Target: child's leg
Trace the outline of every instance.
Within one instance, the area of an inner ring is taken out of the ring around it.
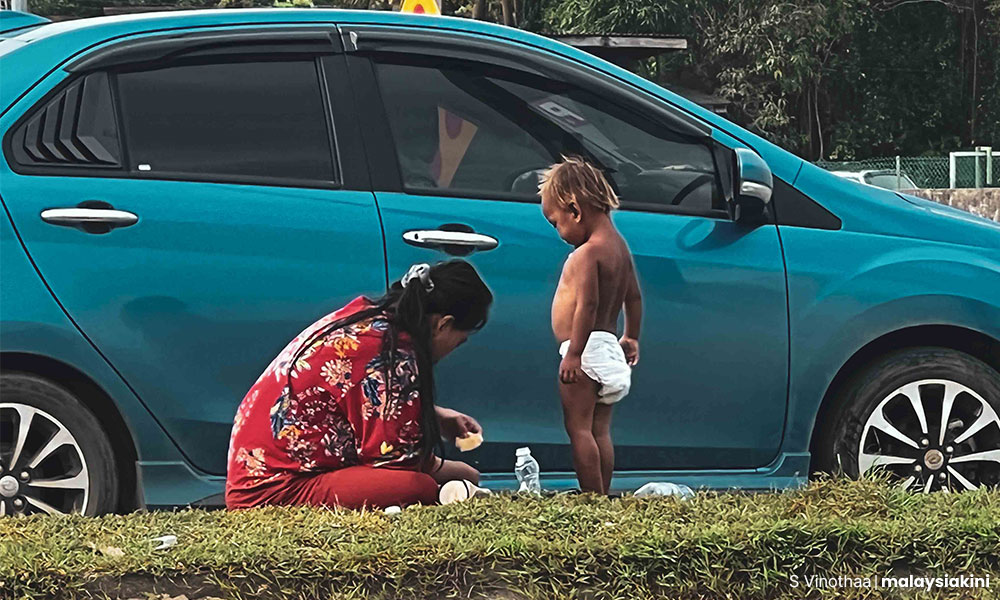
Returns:
[[[614,467],[614,448],[610,433],[612,409],[614,405],[597,403],[595,407],[592,432],[599,449],[604,494],[609,493]]]
[[[426,473],[432,476],[439,485],[452,480],[467,480],[474,484],[478,485],[480,473],[472,466],[460,461],[450,460],[444,460],[434,455],[424,466],[422,470]]]
[[[564,416],[564,423],[571,442],[574,465],[582,491],[589,492],[603,493],[603,483],[601,471],[601,458],[599,449],[593,433],[594,411],[597,398],[597,384],[585,375],[581,380],[571,384],[560,383],[560,391]]]

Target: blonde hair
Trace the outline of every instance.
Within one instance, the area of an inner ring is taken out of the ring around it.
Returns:
[[[587,204],[606,213],[619,207],[620,201],[601,170],[577,156],[563,156],[563,160],[553,165],[542,174],[539,190],[542,195],[550,194],[564,209],[574,200],[580,205]]]

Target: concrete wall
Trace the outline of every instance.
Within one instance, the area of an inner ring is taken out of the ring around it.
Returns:
[[[988,189],[936,189],[908,190],[906,193],[925,198],[947,205],[962,209],[981,216],[1000,222],[1000,188],[992,188]]]

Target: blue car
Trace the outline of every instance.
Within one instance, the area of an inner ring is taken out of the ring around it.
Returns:
[[[633,250],[645,300],[641,357],[628,398],[616,409],[617,490],[665,479],[697,487],[772,489],[799,485],[816,471],[889,471],[900,486],[916,491],[960,490],[1000,484],[1000,225],[920,199],[844,180],[635,75],[549,38],[471,20],[375,12],[276,9],[172,12],[46,23],[25,14],[3,13],[0,49],[0,191],[4,212],[0,217],[0,514],[123,511],[137,506],[220,505],[232,417],[247,389],[288,340],[309,323],[360,294],[378,295],[411,264],[463,256],[474,263],[496,295],[490,324],[436,373],[440,403],[475,416],[483,424],[486,444],[463,456],[480,469],[489,487],[512,487],[514,449],[529,444],[550,490],[576,485],[556,388],[559,355],[549,327],[549,306],[567,248],[539,212],[538,172],[565,154],[580,155],[604,168],[623,203],[614,220]]]

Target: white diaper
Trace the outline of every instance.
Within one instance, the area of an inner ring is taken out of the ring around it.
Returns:
[[[594,331],[590,335],[581,357],[581,367],[584,373],[600,385],[598,392],[598,404],[615,404],[628,394],[631,381],[631,368],[628,364],[623,350],[616,335],[605,331]],[[567,340],[560,345],[560,356],[565,356],[571,341]]]

